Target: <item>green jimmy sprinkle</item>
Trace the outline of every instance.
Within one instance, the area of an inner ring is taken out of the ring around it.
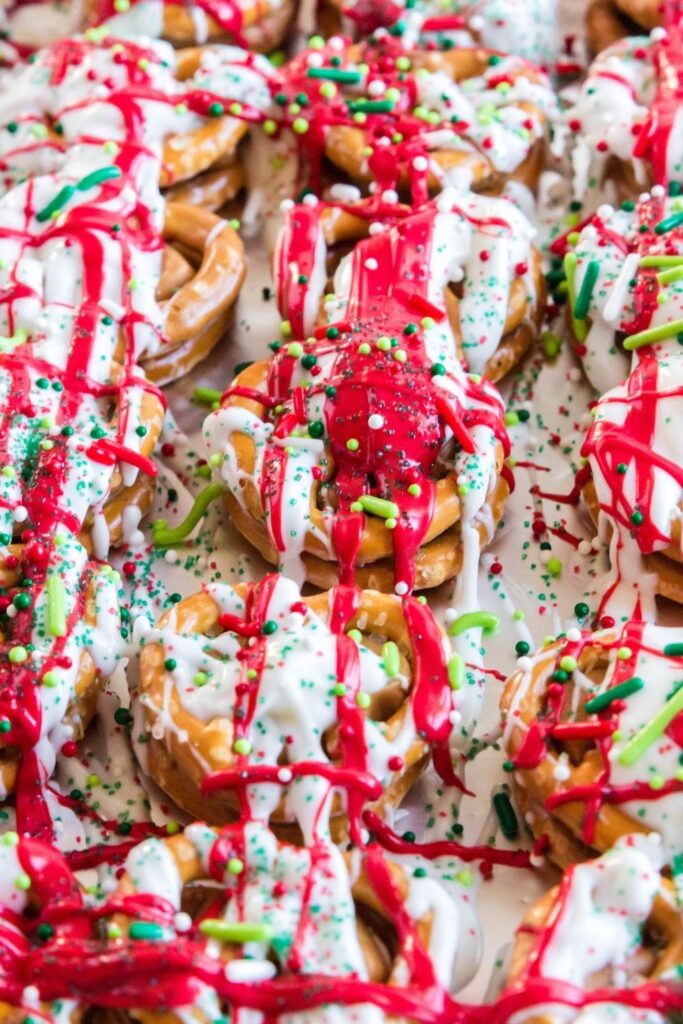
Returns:
[[[193,505],[184,521],[177,526],[170,529],[165,526],[153,525],[153,543],[159,547],[169,547],[184,540],[189,535],[205,513],[211,503],[225,491],[221,484],[208,484],[197,496]]]
[[[74,185],[69,184],[63,187],[53,199],[41,210],[36,215],[36,220],[41,223],[50,220],[62,210],[64,206],[77,191],[85,191],[105,181],[120,177],[122,172],[116,165],[110,165],[91,172]]]

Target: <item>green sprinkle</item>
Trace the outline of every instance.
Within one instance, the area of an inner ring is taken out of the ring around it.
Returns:
[[[60,576],[53,575],[48,577],[46,586],[47,594],[47,612],[48,630],[53,637],[62,637],[66,635],[66,600],[64,582]]]
[[[274,620],[266,620],[262,627],[262,633],[265,635],[272,635],[277,632],[278,626],[277,622]]]
[[[235,857],[228,859],[227,868],[228,873],[235,875],[240,875],[244,870],[244,862],[240,858]]]
[[[272,933],[268,925],[263,923],[231,922],[216,918],[205,918],[199,925],[200,932],[207,937],[223,942],[243,943],[248,942],[268,942]]]
[[[9,650],[8,655],[9,661],[14,664],[20,664],[26,661],[28,657],[28,652],[24,646],[14,646]]]
[[[369,495],[361,495],[358,501],[364,511],[370,514],[386,519],[392,518],[396,519],[400,513],[399,506],[395,503],[388,500]]]
[[[449,684],[452,690],[459,690],[463,688],[465,680],[465,662],[461,655],[455,653],[450,658],[447,664],[447,669]]]
[[[448,634],[451,636],[457,636],[466,631],[472,629],[479,628],[483,630],[485,636],[493,636],[498,633],[500,626],[500,619],[495,614],[484,611],[477,611],[463,614],[453,621],[448,628]]]
[[[587,328],[584,320],[576,319],[574,312],[577,300],[575,289],[575,281],[577,261],[576,253],[568,252],[564,258],[564,267],[568,290],[569,308],[571,312],[573,329],[576,336],[580,342],[585,340],[587,336]]]
[[[193,391],[192,398],[196,404],[211,405],[221,400],[222,396],[222,392],[219,390],[206,387],[198,387]]]
[[[21,891],[25,891],[29,889],[31,885],[31,880],[29,875],[25,872],[21,872],[16,878],[14,882],[15,888]]]
[[[574,611],[575,615],[578,620],[584,620],[588,616],[590,612],[590,608],[587,604],[583,602],[578,602],[574,607]]]
[[[354,70],[324,67],[309,67],[307,70],[307,77],[315,79],[324,80],[347,84],[358,84],[361,80],[360,71]]]
[[[151,922],[146,922],[138,921],[131,924],[129,928],[129,938],[136,940],[158,941],[164,938],[164,931],[161,925]]]
[[[360,692],[356,695],[356,705],[362,709],[366,709],[370,706],[371,700],[370,696],[366,693]]]
[[[673,337],[683,331],[683,320],[679,320],[652,328],[632,335],[624,340],[623,347],[628,351],[633,351],[650,344],[669,338]]]
[[[683,642],[679,642],[677,643],[671,643],[664,646],[663,652],[665,656],[672,657],[678,657],[683,656]]]
[[[606,708],[617,700],[626,698],[643,688],[644,684],[643,680],[638,677],[633,677],[587,701],[585,705],[585,711],[589,714],[594,714]]]
[[[381,651],[383,662],[384,671],[389,678],[395,678],[400,673],[400,652],[398,647],[394,641],[388,641],[383,644]]]
[[[681,685],[656,716],[635,735],[626,746],[619,756],[620,763],[626,766],[630,766],[636,762],[654,741],[660,737],[671,722],[683,708],[683,685]]]
[[[49,688],[53,688],[57,686],[59,682],[59,677],[58,673],[54,670],[47,670],[42,677],[41,681],[43,685]]]
[[[114,165],[110,165],[96,170],[85,176],[76,184],[77,191],[85,191],[108,180],[119,178],[121,174],[120,168]]]
[[[354,452],[358,450],[360,446],[359,440],[352,438],[346,441],[346,446],[347,450]]]
[[[238,738],[233,745],[234,752],[240,755],[247,756],[252,750],[252,744],[247,738]]]
[[[351,112],[372,113],[390,113],[394,108],[394,103],[390,100],[368,100],[362,99],[349,103],[349,108]]]
[[[154,523],[152,534],[153,543],[158,547],[169,547],[181,542],[190,534],[207,510],[210,504],[224,492],[223,486],[219,484],[210,484],[198,494],[190,511],[182,523],[171,529],[164,527],[157,528]]]
[[[599,262],[595,260],[591,260],[587,265],[580,289],[574,304],[574,316],[576,320],[584,320],[588,312],[593,291],[599,272]]]
[[[677,212],[657,223],[654,228],[655,233],[659,235],[664,234],[680,226],[683,222],[683,212]]]
[[[493,806],[503,834],[507,839],[512,840],[518,836],[519,832],[519,825],[517,817],[509,797],[506,793],[501,791],[493,795]]]

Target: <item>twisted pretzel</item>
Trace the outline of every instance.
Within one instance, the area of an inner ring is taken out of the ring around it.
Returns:
[[[375,462],[374,435],[365,440],[358,475],[352,470],[356,462],[345,458],[346,434],[365,432],[369,412],[393,426],[400,409],[407,415],[408,394],[397,389],[399,375],[392,373],[380,392],[382,415],[357,404],[357,394],[368,389],[358,377],[339,376],[319,376],[306,401],[315,402],[305,418],[317,422],[325,386],[336,388],[325,418],[333,431],[332,442],[310,434],[287,453],[279,438],[296,437],[292,398],[282,396],[282,414],[273,412],[276,401],[272,396],[282,360],[276,360],[257,363],[240,373],[226,395],[223,408],[210,416],[205,429],[209,450],[224,455],[220,475],[227,485],[225,504],[237,527],[267,560],[280,563],[323,588],[354,579],[365,588],[406,593],[412,587],[433,587],[459,572],[472,548],[465,549],[462,520],[477,549],[487,542],[501,513],[509,485],[501,474],[504,453],[503,434],[496,426],[496,406],[491,391],[479,391],[471,409],[475,421],[480,412],[492,439],[474,451],[472,484],[477,514],[463,504],[457,478],[469,456],[456,450],[447,463],[433,464],[432,475],[418,471],[394,477],[390,463]],[[367,476],[387,472],[388,495],[398,499],[398,519],[393,518],[394,505],[387,506],[388,518],[361,515],[353,500],[367,488]],[[346,394],[356,409],[353,419],[345,419],[341,437],[336,438],[335,396],[346,402]],[[414,422],[405,425],[405,443],[423,445],[423,435],[416,432]],[[341,541],[342,522],[347,521],[355,539],[351,547]],[[436,429],[439,439],[447,425],[437,418],[427,420],[424,430]],[[374,362],[372,372],[380,386],[383,361]],[[279,476],[273,476],[269,467],[274,458],[280,462]],[[302,473],[293,455],[298,450],[305,456]],[[340,346],[336,357],[345,365],[347,353]],[[334,362],[334,344],[326,348]],[[407,491],[418,480],[416,492]],[[419,527],[410,520],[416,513]]]
[[[618,630],[608,629],[553,644],[532,657],[508,679],[501,702],[505,723],[505,741],[516,795],[534,835],[547,837],[550,857],[563,867],[611,848],[619,837],[635,832],[659,831],[663,835],[666,858],[670,861],[682,848],[680,762],[683,716],[677,710],[681,695],[675,695],[682,664],[675,639],[676,631],[635,621]]]
[[[639,25],[627,18],[614,0],[589,0],[585,13],[584,22],[587,44],[591,54],[599,54],[625,37],[637,35],[640,29]]]
[[[430,743],[448,719],[450,701],[444,635],[426,610],[414,602],[369,591],[347,593],[340,590],[302,600],[296,585],[282,577],[267,576],[257,586],[213,586],[181,602],[146,638],[142,652],[140,692],[148,730],[148,770],[159,786],[190,813],[212,823],[225,823],[244,811],[245,787],[253,782],[249,805],[258,816],[269,813],[258,791],[258,782],[274,783],[281,796],[271,803],[270,820],[274,826],[296,826],[306,833],[323,825],[313,808],[327,803],[328,788],[337,786],[329,811],[333,835],[359,834],[361,810],[398,806],[426,763]],[[423,650],[429,652],[432,700],[442,704],[439,721],[423,722],[427,700]],[[223,778],[226,789],[217,793],[210,774],[218,772],[217,786]],[[412,641],[412,630],[419,630],[421,645]]]
[[[604,1009],[618,1008],[623,992],[642,982],[675,972],[683,954],[683,920],[676,904],[671,883],[659,874],[657,862],[658,849],[651,836],[629,836],[618,840],[616,846],[597,860],[570,867],[559,885],[549,891],[527,914],[515,937],[508,971],[508,991],[524,991],[536,981],[547,981],[550,989],[547,1000],[552,1006],[524,1018],[538,1024],[553,1024],[568,1020],[565,1009],[552,1005],[552,984],[556,984],[559,992],[565,982],[587,991],[614,986],[614,995]],[[584,1020],[581,1012],[570,1020]]]

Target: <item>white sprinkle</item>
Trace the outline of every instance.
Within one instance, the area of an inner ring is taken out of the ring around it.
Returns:
[[[539,561],[543,564],[547,564],[552,556],[552,552],[544,549],[540,552],[539,557]]]
[[[390,204],[397,203],[399,198],[398,194],[396,190],[390,189],[386,189],[382,194],[382,198],[385,202]]]
[[[377,414],[371,414],[368,419],[368,426],[373,430],[381,428],[384,424],[384,419],[381,415]]]
[[[303,199],[303,204],[308,206],[313,207],[317,205],[319,200],[315,195],[311,193],[307,193]]]
[[[418,156],[413,159],[412,164],[414,169],[421,172],[427,170],[428,166],[428,160],[423,156]]]
[[[556,764],[553,770],[553,777],[559,782],[564,782],[571,776],[571,772],[567,764],[563,762]]]
[[[164,555],[164,559],[168,564],[172,565],[176,565],[181,561],[181,557],[177,551],[173,549],[168,549]]]
[[[651,194],[653,198],[658,199],[664,198],[665,192],[665,188],[661,185],[654,185],[651,190]]]
[[[368,231],[371,236],[380,233],[384,230],[384,224],[381,222],[371,222]]]
[[[598,551],[602,548],[602,543],[599,537],[597,535],[591,539],[591,546],[594,551]]]
[[[452,725],[458,725],[462,720],[462,713],[456,710],[452,710],[449,714],[449,720]]]
[[[367,84],[367,92],[369,96],[377,97],[383,95],[387,88],[385,82],[380,79],[376,79]]]
[[[518,668],[524,671],[528,671],[531,667],[532,663],[531,659],[527,656],[522,656],[517,659],[517,664]]]
[[[614,208],[609,204],[602,204],[597,211],[597,215],[602,219],[609,219],[614,213]]]
[[[398,581],[395,585],[394,589],[396,594],[400,596],[403,596],[408,593],[409,588],[407,583],[403,581]]]
[[[182,911],[174,914],[174,926],[177,932],[182,933],[188,932],[192,926],[192,919],[190,915]]]
[[[278,779],[281,783],[286,784],[292,781],[293,775],[291,769],[287,768],[281,768],[277,774]]]
[[[31,985],[24,988],[22,992],[22,997],[24,1002],[31,1005],[38,1005],[40,1000],[40,993],[38,987]]]
[[[225,965],[225,974],[228,980],[235,982],[253,982],[270,980],[277,971],[276,965],[267,960],[235,959]]]
[[[28,511],[24,506],[20,505],[15,508],[13,513],[13,517],[16,522],[22,522],[26,520],[28,516]]]
[[[6,610],[6,614],[8,618],[12,619],[16,617],[17,613],[17,609],[14,605],[10,605]]]
[[[578,550],[579,554],[586,556],[591,554],[592,550],[592,546],[590,542],[586,540],[582,540],[578,546]]]
[[[378,269],[378,263],[375,258],[369,257],[371,258],[366,259],[364,265],[366,270],[374,270]]]
[[[666,38],[667,34],[665,27],[655,27],[650,34],[650,38],[653,42],[657,42],[661,41]]]
[[[293,209],[295,204],[293,200],[289,199],[284,199],[280,204],[280,210],[283,212],[287,212]]]
[[[577,642],[581,640],[581,631],[575,628],[571,628],[567,630],[566,639],[571,642]]]
[[[310,53],[307,58],[307,62],[308,66],[315,67],[321,67],[323,63],[323,59],[322,55],[316,52]]]

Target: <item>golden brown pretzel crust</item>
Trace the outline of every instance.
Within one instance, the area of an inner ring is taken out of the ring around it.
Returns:
[[[622,13],[644,29],[650,30],[662,23],[662,0],[615,0],[616,5]]]
[[[436,150],[430,151],[430,160],[444,173],[456,167],[470,172],[473,191],[495,194],[501,191],[506,181],[515,179],[534,192],[546,161],[546,141],[540,138],[532,145],[526,158],[512,174],[503,174],[495,169],[484,153],[476,151]],[[325,137],[325,156],[355,182],[366,184],[374,180],[363,155],[366,139],[363,129],[349,126],[334,126],[327,131]],[[431,71],[442,70],[456,82],[482,74],[489,67],[489,58],[494,51],[478,48],[459,48],[439,53],[416,51],[411,57],[414,69],[426,68]],[[442,187],[439,175],[430,171],[427,182],[430,190],[437,191]],[[350,51],[351,60],[362,60],[362,53],[359,47],[351,46]],[[542,112],[532,104],[521,102],[520,108],[543,116]],[[511,72],[511,78],[521,73],[534,80],[533,72],[526,66],[523,71]],[[398,183],[403,187],[408,185],[407,175],[403,171]]]
[[[187,373],[208,354],[222,337],[229,323],[231,312],[246,274],[246,261],[241,240],[229,223],[206,209],[176,202],[167,203],[165,212],[164,237],[170,248],[170,254],[165,257],[165,268],[157,293],[164,311],[164,339],[160,351],[141,362],[147,376],[157,384],[166,384]]]
[[[624,15],[617,5],[614,0],[591,0],[586,10],[585,19],[585,27],[587,43],[592,54],[596,55],[620,39],[630,35],[635,35],[640,31],[639,26]]]
[[[645,974],[648,979],[654,979],[673,969],[680,963],[683,956],[683,924],[680,913],[676,908],[673,885],[668,879],[662,878],[662,887],[654,902],[652,910],[645,927],[643,947],[648,952],[651,962]],[[516,932],[511,951],[508,970],[507,983],[511,986],[524,978],[527,966],[536,949],[538,935],[550,924],[556,911],[559,885],[550,890],[528,911]],[[528,1019],[528,1024],[553,1024],[558,1018],[541,1012]],[[587,987],[599,987],[600,979],[596,978],[595,985],[589,980]],[[638,973],[643,973],[642,965],[639,964]]]
[[[583,750],[570,743],[563,744],[554,741],[536,768],[514,769],[512,782],[519,807],[536,838],[545,835],[549,839],[548,857],[562,869],[610,849],[619,837],[634,832],[648,833],[653,829],[628,815],[619,805],[603,804],[597,817],[592,845],[587,846],[583,838],[584,802],[562,803],[549,814],[545,807],[547,799],[558,790],[558,783],[553,774],[554,756],[565,750],[568,754],[567,765],[570,773],[561,786],[568,790],[594,783],[601,770],[602,758],[595,745],[588,743]],[[508,757],[513,760],[522,744],[530,725],[544,714],[548,689],[540,684],[562,645],[561,641],[548,647],[543,655],[535,658],[529,682],[519,700],[516,700],[525,680],[525,672],[519,669],[507,680],[501,699],[501,712],[508,723],[505,744]],[[608,665],[607,635],[599,644],[586,644],[577,660],[581,672],[597,683],[602,678]],[[513,705],[518,713],[515,717],[510,717]]]
[[[162,644],[148,643],[142,650],[140,684],[146,720],[150,730],[147,748],[149,774],[173,800],[196,818],[218,825],[236,820],[240,808],[231,791],[209,796],[201,795],[200,788],[207,771],[218,771],[233,766],[232,721],[217,717],[208,722],[200,721],[184,709],[174,688],[170,698],[170,714],[175,727],[157,739],[154,728],[164,704],[165,687],[164,650]],[[411,679],[412,649],[400,599],[391,595],[364,590],[360,595],[358,611],[347,626],[362,631],[366,645],[378,651],[386,640],[395,641],[401,655],[401,671]],[[218,623],[220,610],[208,593],[200,592],[184,600],[159,620],[159,628],[167,627],[171,618],[175,618],[175,632],[180,635],[200,634],[209,638],[222,632]],[[426,743],[416,738],[403,755],[403,768],[394,772],[380,799],[368,806],[379,813],[387,806],[398,806],[425,766],[428,754]],[[389,740],[400,733],[408,708],[407,695],[395,681],[387,680],[386,687],[374,694],[367,713],[371,719],[384,722],[384,735]],[[332,834],[338,842],[346,835],[346,819],[339,797],[335,796],[332,808]],[[303,598],[309,608],[324,621],[329,622],[330,608],[329,594]],[[281,803],[270,822],[279,834],[297,835],[297,831],[286,817]],[[333,750],[337,733],[336,726],[325,735],[325,745]],[[241,584],[234,589],[244,597],[248,586]]]
[[[416,589],[434,587],[457,574],[462,566],[463,550],[460,526],[461,506],[457,483],[452,474],[437,480],[435,504],[431,522],[416,558]],[[241,476],[246,480],[241,497],[245,507],[227,490],[224,498],[228,513],[239,530],[258,550],[267,561],[278,565],[279,555],[269,536],[260,492],[253,479],[256,462],[256,449],[252,438],[243,433],[234,432],[231,439]],[[356,562],[356,584],[365,589],[392,592],[394,587],[393,546],[391,534],[376,517],[367,516]],[[329,522],[317,505],[319,488],[327,481],[322,479],[312,485],[310,507],[310,520],[318,536],[309,531],[306,536],[302,558],[308,581],[324,590],[338,584],[338,565],[329,542],[329,549],[317,538],[322,535],[329,537]],[[496,483],[488,495],[486,504],[493,524],[499,521],[509,489],[501,473],[504,455],[501,444],[496,445]],[[269,361],[264,360],[247,367],[235,380],[234,385],[262,392],[267,379]],[[226,401],[227,406],[238,405],[263,420],[266,416],[265,407],[258,402],[232,394]],[[487,527],[481,519],[475,524],[482,547],[488,542]],[[334,459],[328,457],[330,478],[334,473]]]
[[[280,46],[289,29],[295,10],[294,0],[284,0],[276,6],[272,5],[265,0],[255,0],[252,6],[242,6],[242,33],[249,49],[259,52],[267,52]],[[231,33],[225,31],[210,15],[206,15],[206,39],[198,39],[197,23],[191,11],[182,3],[165,3],[163,14],[163,38],[178,47],[187,47],[202,42],[215,43],[238,42]]]

